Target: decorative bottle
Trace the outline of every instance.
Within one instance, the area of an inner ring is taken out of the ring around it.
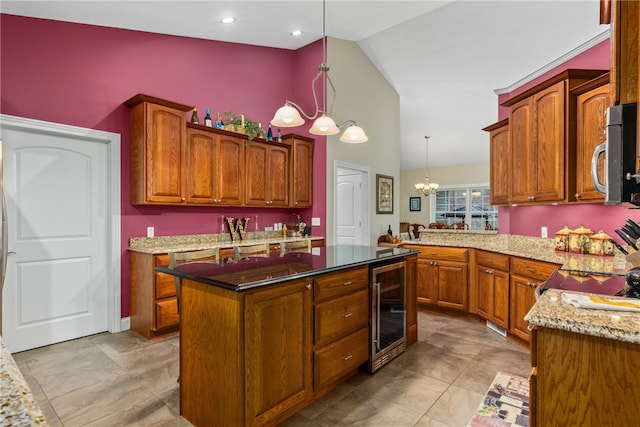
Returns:
[[[276,140],[278,142],[282,142],[282,137],[280,128],[279,130],[278,128]]]
[[[268,141],[273,141],[272,125],[269,123],[268,127],[267,140]]]
[[[206,108],[206,114],[204,120],[204,125],[210,127],[212,127],[212,119],[210,115],[210,111],[209,108]]]
[[[195,124],[199,124],[199,121],[197,113],[197,108],[195,107],[194,106],[191,118],[191,123]]]
[[[389,225],[387,232],[388,235],[393,236],[393,231],[392,233],[391,225]]]
[[[218,111],[216,123],[216,128],[219,129],[223,129],[224,127],[222,119],[222,116]]]

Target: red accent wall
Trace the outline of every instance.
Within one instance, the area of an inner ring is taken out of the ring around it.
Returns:
[[[640,221],[640,209],[630,209],[625,206],[606,206],[602,204],[564,204],[558,205],[520,206],[500,207],[499,212],[500,223],[499,228],[500,233],[540,237],[542,225],[548,227],[549,237],[553,237],[554,233],[566,225],[573,229],[583,225],[595,231],[602,229],[613,238],[622,244],[624,244],[613,230],[623,225],[627,216]],[[500,95],[498,99],[498,115],[500,120],[508,117],[508,109],[499,105],[510,98],[567,69],[610,69],[610,41],[606,40],[528,83],[516,89],[509,93]]]
[[[197,107],[202,119],[207,106],[214,113],[230,110],[267,126],[275,111],[287,99],[294,100],[311,112],[313,101],[309,83],[318,70],[322,56],[321,43],[317,42],[296,51],[204,40],[1,14],[0,19],[1,90],[0,113],[112,132],[121,134],[122,198],[121,202],[122,302],[122,317],[128,317],[130,312],[129,259],[127,248],[131,237],[145,236],[147,226],[154,226],[156,235],[219,233],[221,213],[233,216],[258,215],[261,229],[275,222],[286,222],[293,209],[134,206],[129,203],[129,110],[122,103],[139,92]],[[297,128],[282,130],[284,135],[291,132],[316,138],[314,161],[314,208],[296,211],[311,224],[311,216],[320,217],[322,226],[313,228],[313,235],[325,236],[326,162],[326,140],[307,133],[308,125]]]

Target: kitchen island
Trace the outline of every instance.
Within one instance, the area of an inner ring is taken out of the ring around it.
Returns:
[[[406,287],[404,296],[406,327],[406,347],[417,340],[417,316],[415,291],[416,251],[404,249],[385,249],[353,246],[315,247],[312,253],[272,253],[268,256],[235,260],[224,259],[218,264],[184,264],[173,270],[163,266],[156,267],[157,271],[181,277],[180,324],[180,414],[196,426],[237,426],[276,425],[317,399],[357,371],[370,357],[369,287],[370,283],[369,268],[406,261]]]

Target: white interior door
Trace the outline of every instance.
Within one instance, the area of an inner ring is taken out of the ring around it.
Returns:
[[[2,336],[11,353],[109,330],[109,296],[112,277],[110,258],[109,164],[110,160],[108,143],[56,133],[46,133],[3,128],[3,181],[7,207],[8,229],[8,248],[12,253],[8,258],[2,310]]]
[[[365,223],[363,204],[365,191],[365,177],[362,171],[349,169],[339,168],[336,175],[336,206],[335,227],[336,231],[335,240],[335,244],[364,245],[369,244],[362,239],[364,235],[363,231]]]

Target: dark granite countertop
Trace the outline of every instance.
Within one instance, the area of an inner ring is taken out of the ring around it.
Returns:
[[[278,252],[272,252],[266,257],[257,257],[243,258],[236,261],[232,259],[221,259],[219,263],[188,263],[179,265],[173,270],[165,266],[157,266],[155,270],[164,273],[236,291],[241,291],[321,274],[359,266],[381,264],[402,260],[405,256],[419,253],[414,250],[398,248],[384,248],[344,245],[313,248],[311,253],[290,252],[282,254]]]

